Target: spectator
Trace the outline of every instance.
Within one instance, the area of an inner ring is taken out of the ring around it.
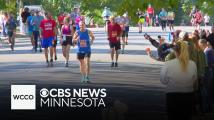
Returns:
[[[194,90],[195,86],[196,88],[197,72],[197,68],[195,63],[189,59],[188,46],[184,41],[178,41],[175,46],[174,49],[176,57],[175,59],[166,62],[164,66],[161,71],[161,76],[160,80],[162,84],[166,85],[166,104],[168,120],[191,120],[193,107],[192,100],[193,102]]]
[[[159,61],[165,61],[165,57],[170,53],[170,49],[172,46],[173,45],[164,42],[164,38],[163,38],[160,36],[158,36],[159,42],[158,42],[150,37],[150,36],[146,34],[144,35],[145,39],[149,40],[152,45],[157,48],[158,56],[159,57],[154,57],[156,56],[152,55],[150,51],[147,51],[147,54],[152,58]]]
[[[213,49],[214,47],[214,26],[212,26],[211,31],[211,32],[208,37],[207,40],[207,42],[208,40],[211,45]]]
[[[213,86],[213,75],[214,59],[214,51],[210,44],[204,39],[200,39],[199,41],[199,45],[202,50],[204,51],[206,59],[207,66],[206,66],[204,78],[203,84],[206,89],[208,94],[207,98],[208,102],[208,109],[206,110],[211,111],[212,109],[212,102],[211,104],[212,98],[211,100],[212,96],[212,89],[211,89]]]

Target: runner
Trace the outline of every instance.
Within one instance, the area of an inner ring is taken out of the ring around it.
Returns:
[[[80,30],[79,22],[82,21],[83,21],[83,16],[78,16],[75,18],[75,22],[76,30]]]
[[[22,31],[25,35],[27,32],[26,21],[28,16],[30,16],[29,8],[27,7],[25,7],[23,12],[21,14],[23,25],[23,31]]]
[[[52,68],[53,64],[53,45],[52,43],[54,39],[55,35],[55,34],[57,31],[56,26],[56,22],[52,19],[51,18],[51,14],[48,12],[46,12],[45,15],[45,19],[41,21],[40,28],[41,28],[40,31],[40,37],[42,40],[42,46],[45,50],[45,56],[47,64],[47,67],[51,66]],[[50,63],[49,65],[48,54],[48,47],[50,51]]]
[[[110,20],[110,24],[108,26],[108,38],[111,51],[111,61],[112,59],[111,67],[118,67],[118,63],[119,51],[121,48],[120,44],[120,40],[121,32],[122,32],[121,28],[115,21],[115,17],[111,17]],[[116,54],[116,60],[114,63],[114,54]]]
[[[76,43],[78,47],[77,54],[77,59],[79,60],[80,64],[80,71],[82,75],[81,83],[82,82],[86,82],[86,83],[90,82],[89,73],[90,75],[90,63],[91,49],[91,45],[92,45],[95,38],[93,34],[90,30],[86,29],[86,26],[84,22],[82,21],[80,21],[79,26],[80,26],[80,30],[76,31],[73,38],[73,42],[75,45]],[[91,37],[91,41],[90,39]]]
[[[53,51],[54,59],[56,62],[57,58],[57,50],[56,50],[58,38],[57,39],[58,30],[57,30],[56,31],[54,34],[54,39],[52,45],[53,43]],[[51,18],[54,22],[55,20],[56,25],[57,26],[57,22],[51,15]],[[56,26],[56,29],[58,28]]]
[[[7,31],[6,24],[7,20],[8,22],[9,16],[7,12],[4,12],[2,24],[3,24],[2,27],[3,27],[2,30],[3,28],[2,33],[5,38],[7,35]]]
[[[148,26],[153,26],[153,22],[154,12],[154,8],[150,5],[152,4],[149,4],[147,9],[147,13],[149,17],[149,22]]]
[[[203,17],[201,11],[197,10],[196,11],[195,15],[196,29],[199,30],[200,28],[200,24],[202,23],[203,19]]]
[[[60,30],[61,32],[61,30],[65,16],[63,12],[61,12],[57,18],[58,19],[58,23]]]
[[[155,26],[158,27],[159,25],[159,19],[158,15],[156,15],[155,20]]]
[[[139,33],[142,33],[142,26],[145,22],[145,17],[143,12],[138,8],[138,9],[137,13],[136,13],[139,18],[138,24],[139,28]]]
[[[163,31],[166,31],[166,27],[167,17],[167,13],[163,7],[162,10],[159,15],[159,16],[161,20],[161,26]]]
[[[169,11],[168,14],[167,18],[169,26],[170,31],[173,30],[174,32],[174,24],[173,26],[174,22],[175,14],[173,11]]]
[[[208,26],[209,24],[210,18],[207,13],[206,15],[205,13],[204,20],[205,26]]]
[[[7,32],[9,43],[10,46],[12,51],[14,51],[15,40],[16,28],[17,26],[15,21],[11,14],[8,14],[8,20],[6,22],[6,26]]]
[[[196,6],[193,6],[192,10],[191,11],[189,17],[190,15],[191,19],[192,26],[195,26],[195,16],[196,10]]]
[[[39,26],[41,22],[44,18],[44,17],[39,14],[39,11],[36,11],[34,16],[33,17],[31,21],[31,23],[33,26],[33,32],[34,40],[35,44],[34,42],[35,46],[35,52],[37,52],[38,43],[38,39],[39,41],[40,45],[39,43],[40,52],[42,52],[41,43],[41,39],[38,37],[40,36],[39,31]]]
[[[70,48],[71,44],[72,46],[72,38],[74,31],[74,29],[72,25],[70,25],[70,17],[65,17],[64,20],[64,24],[62,26],[61,31],[61,35],[60,39],[61,37],[60,41],[62,45],[62,50],[64,58],[65,56],[66,62],[65,61],[66,65],[64,66],[68,67],[69,56]]]
[[[129,24],[130,20],[127,12],[123,15],[125,18],[125,31],[123,31],[123,35],[122,36],[125,40],[126,45],[128,45],[128,36],[129,28]]]
[[[28,34],[30,38],[32,46],[33,46],[32,51],[35,50],[35,43],[33,33],[33,25],[31,23],[34,13],[34,11],[31,11],[30,14],[31,15],[27,17],[26,24],[28,30]]]
[[[125,30],[126,18],[123,16],[117,16],[119,17],[115,18],[118,25],[119,24],[120,25],[122,32],[121,37],[122,35],[122,43],[123,41],[122,45],[122,49],[121,53],[124,54],[124,51],[126,43],[125,39],[126,35],[126,28]]]

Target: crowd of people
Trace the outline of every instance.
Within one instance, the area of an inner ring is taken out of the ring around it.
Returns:
[[[195,113],[204,113],[211,112],[213,108],[214,102],[214,69],[214,25],[211,29],[211,32],[204,30],[194,30],[191,34],[181,30],[177,30],[171,34],[173,34],[173,39],[172,43],[168,43],[164,41],[161,36],[158,36],[158,41],[152,38],[146,34],[144,35],[145,39],[149,40],[152,45],[157,48],[157,56],[152,55],[150,49],[146,50],[149,56],[156,60],[163,61],[165,63],[161,71],[161,83],[167,86],[166,91],[166,100],[168,116],[170,120],[191,120],[192,114]]]
[[[136,14],[139,18],[138,24],[139,28],[139,33],[143,32],[142,31],[142,27],[145,26],[161,26],[162,30],[165,31],[166,31],[166,29],[167,23],[171,32],[172,31],[174,30],[174,26],[175,12],[171,9],[169,9],[168,13],[163,7],[161,10],[158,14],[155,15],[155,10],[151,5],[150,3],[148,6],[148,7],[145,12],[144,12],[139,9],[138,10],[136,13]]]
[[[150,3],[145,11],[145,12],[140,10],[139,8],[136,13],[136,14],[139,18],[138,24],[139,28],[139,33],[143,32],[142,31],[142,26],[161,26],[162,30],[165,31],[166,31],[166,26],[169,26],[169,30],[172,31],[174,31],[174,21],[176,16],[175,14],[175,10],[174,12],[172,8],[168,9],[168,12],[166,9],[162,8],[161,11],[156,14],[155,15],[155,10]],[[193,27],[194,25],[197,30],[201,29],[200,28],[200,24],[201,26],[203,22],[205,26],[209,26],[210,24],[210,16],[208,14],[204,14],[198,9],[194,6],[190,13],[191,21],[190,21]],[[183,21],[181,25],[185,24],[184,21]]]

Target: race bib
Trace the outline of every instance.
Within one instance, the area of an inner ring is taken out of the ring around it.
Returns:
[[[63,41],[66,41],[66,35],[63,35]]]
[[[116,31],[112,31],[112,37],[117,37],[117,32]]]
[[[80,47],[87,47],[87,45],[86,40],[80,40]]]

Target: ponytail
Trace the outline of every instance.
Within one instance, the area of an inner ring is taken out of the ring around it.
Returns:
[[[189,65],[189,53],[187,44],[183,41],[177,41],[175,47],[175,52],[177,52],[179,61],[183,72],[187,71],[188,63]]]

